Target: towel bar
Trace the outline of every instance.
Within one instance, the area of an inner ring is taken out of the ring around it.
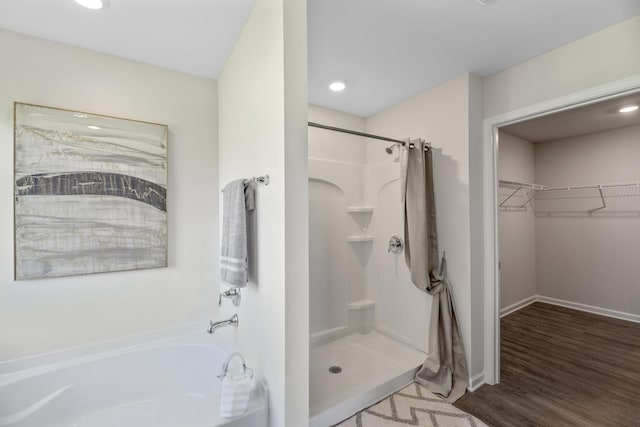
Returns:
[[[257,182],[265,185],[269,185],[270,181],[270,178],[268,174],[266,175],[255,177],[253,177],[250,179],[245,180],[245,185],[246,183]]]
[[[254,182],[257,182],[265,185],[269,185],[270,181],[270,178],[268,174],[265,175],[256,177],[254,177],[245,180],[244,183],[247,184]],[[225,190],[221,190],[222,193]]]

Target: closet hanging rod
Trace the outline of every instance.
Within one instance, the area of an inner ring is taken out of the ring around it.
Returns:
[[[331,126],[318,123],[314,122],[308,122],[308,126],[315,127],[327,130],[345,133],[369,138],[392,142],[400,145],[404,147],[408,144],[404,141],[392,138],[377,135],[356,131],[348,129]],[[425,150],[431,149],[431,145],[428,141],[425,145]],[[416,146],[412,143],[410,143],[408,148],[413,148]]]

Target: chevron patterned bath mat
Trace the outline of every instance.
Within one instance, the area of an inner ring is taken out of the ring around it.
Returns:
[[[489,427],[476,418],[456,408],[418,384],[414,383],[380,402],[362,411],[334,427],[399,427],[414,426],[437,427]]]

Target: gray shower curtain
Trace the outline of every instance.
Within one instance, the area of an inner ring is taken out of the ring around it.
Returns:
[[[430,147],[423,140],[407,140],[406,148],[402,150],[401,161],[402,189],[404,212],[405,259],[411,273],[412,281],[419,289],[433,296],[429,333],[429,355],[416,375],[415,380],[436,394],[441,396],[452,403],[466,392],[468,374],[465,355],[446,271],[446,261],[444,255],[438,272],[438,243],[437,238],[432,156]],[[408,148],[412,143],[415,148]]]

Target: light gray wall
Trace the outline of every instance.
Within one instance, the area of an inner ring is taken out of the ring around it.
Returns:
[[[217,95],[217,82],[121,58],[0,30],[0,50],[3,64],[0,68],[0,196],[0,210],[0,361],[104,341],[172,327],[191,321],[206,321],[217,313],[215,294],[218,288],[216,269],[218,258]],[[163,268],[13,282],[13,169],[13,101],[57,107],[166,124],[169,130],[168,237],[169,267]]]
[[[607,208],[588,215],[588,210],[600,206],[597,191],[566,193],[570,197],[589,197],[578,199],[561,199],[537,203],[539,208],[536,218],[536,249],[538,294],[545,296],[640,315],[640,265],[637,261],[640,250],[640,189],[616,190],[613,197],[606,197]],[[535,173],[537,183],[554,186],[602,184],[635,181],[640,181],[640,125],[616,130],[550,142],[535,144]],[[539,211],[551,212],[547,216]]]
[[[482,360],[482,352],[476,352],[471,341],[472,320],[471,315],[471,254],[469,176],[469,135],[470,75],[465,74],[367,118],[366,125],[367,132],[381,135],[422,137],[433,143],[433,156],[439,251],[447,251],[448,271],[467,357],[471,376],[478,374],[472,368],[479,366],[475,359]],[[415,296],[412,288],[398,289],[397,302],[410,300],[412,305],[430,303],[431,298],[426,295]],[[428,325],[429,311],[415,309],[405,310],[413,315],[411,322],[418,325]]]
[[[494,74],[486,78],[484,84],[484,117],[489,117],[594,87],[640,74],[640,57],[637,53],[638,48],[637,44],[640,39],[640,15],[609,27],[537,57]]]
[[[484,341],[484,333],[482,319],[484,307],[483,287],[484,269],[484,257],[482,256],[484,244],[484,226],[483,195],[482,191],[484,167],[482,163],[472,161],[473,158],[483,158],[483,135],[482,131],[483,121],[483,80],[475,75],[469,75],[469,186],[470,228],[470,245],[471,301],[476,303],[471,303],[471,331],[472,349],[481,348]],[[473,358],[470,371],[475,374],[481,372],[484,361],[484,352],[476,351]]]
[[[528,203],[526,211],[499,211],[499,247],[501,268],[500,273],[500,309],[536,295],[536,251],[535,216],[532,206]],[[500,179],[528,183],[535,183],[535,157],[534,144],[521,138],[499,131],[499,142],[498,175]],[[522,190],[509,200],[517,203],[526,201],[525,194]],[[509,194],[511,190],[500,189],[499,201],[504,200],[505,194]]]

